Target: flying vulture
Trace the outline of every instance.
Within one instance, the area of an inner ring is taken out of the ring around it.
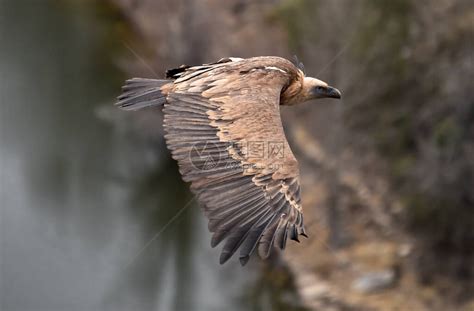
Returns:
[[[178,161],[180,172],[185,182],[191,182],[191,188],[200,202],[209,221],[209,230],[213,233],[211,242],[212,248],[225,240],[220,259],[221,264],[225,262],[238,250],[241,264],[245,265],[256,248],[261,258],[267,258],[274,245],[284,250],[288,238],[298,241],[298,235],[306,236],[303,224],[298,163],[287,142],[280,117],[280,105],[293,105],[317,98],[341,98],[341,92],[320,80],[305,76],[302,70],[286,59],[278,57],[255,57],[246,59],[236,58],[224,58],[214,63],[197,66],[183,66],[167,71],[165,80],[134,78],[127,81],[116,105],[125,110],[135,110],[149,106],[163,106],[166,144],[174,159]]]

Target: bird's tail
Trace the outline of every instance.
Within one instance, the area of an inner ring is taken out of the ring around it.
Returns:
[[[163,105],[166,101],[167,94],[164,86],[173,81],[167,80],[150,79],[140,78],[134,78],[126,81],[126,83],[122,88],[122,93],[118,98],[116,105],[125,110],[136,110],[150,106]]]

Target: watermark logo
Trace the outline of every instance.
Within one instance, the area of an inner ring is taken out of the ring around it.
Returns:
[[[190,151],[189,157],[191,163],[196,169],[201,170],[211,170],[217,167],[217,166],[221,160],[221,155],[218,148],[217,144],[210,142],[207,141],[203,142],[199,142],[193,145]]]
[[[240,142],[228,142],[227,148],[213,142],[206,141],[200,142],[193,145],[188,156],[193,167],[198,170],[212,170],[220,164],[224,157],[228,157],[228,152],[232,149],[239,160],[232,161],[228,161],[227,165],[230,170],[237,166],[249,171],[258,170],[263,170],[265,165],[269,170],[280,165],[278,160],[284,158],[284,142],[270,141],[248,141],[244,143]]]
[[[280,159],[284,158],[284,143],[280,142],[268,142],[268,157],[274,159]]]

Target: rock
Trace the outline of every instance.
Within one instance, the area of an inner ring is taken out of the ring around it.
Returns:
[[[355,291],[366,294],[375,292],[386,289],[394,285],[396,280],[396,273],[392,270],[385,270],[381,271],[368,273],[358,278],[353,282],[352,287]]]

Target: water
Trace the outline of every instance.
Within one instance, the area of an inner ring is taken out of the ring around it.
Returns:
[[[255,261],[243,270],[236,260],[224,266],[218,264],[219,250],[209,248],[210,237],[204,217],[177,173],[176,165],[170,158],[158,133],[161,127],[156,112],[151,110],[147,121],[136,122],[133,116],[116,111],[111,106],[124,78],[114,65],[120,40],[112,35],[113,19],[104,17],[94,5],[72,1],[0,0],[0,118],[0,202],[1,206],[0,289],[0,310],[198,310],[287,309],[279,297],[273,297],[273,287]],[[184,206],[188,206],[172,224],[166,225]],[[141,126],[153,134],[138,135]]]

